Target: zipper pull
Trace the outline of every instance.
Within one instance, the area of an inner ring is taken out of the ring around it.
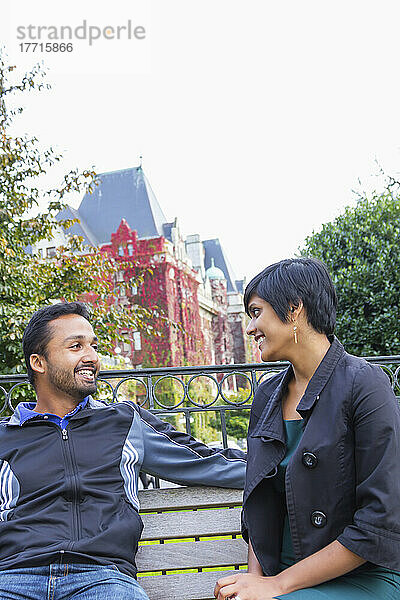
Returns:
[[[62,438],[64,441],[68,440],[68,434],[66,429],[62,429]]]

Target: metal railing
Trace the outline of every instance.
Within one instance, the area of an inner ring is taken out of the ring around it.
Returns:
[[[129,399],[168,420],[173,420],[174,425],[188,433],[196,435],[198,427],[194,426],[196,415],[214,413],[214,424],[216,431],[221,433],[221,445],[226,448],[228,444],[227,420],[234,415],[243,414],[248,415],[255,392],[261,381],[287,367],[289,363],[281,362],[179,367],[168,367],[133,370],[109,370],[100,372],[99,381],[98,397],[110,401]],[[9,414],[13,409],[13,400],[19,398],[21,387],[30,386],[25,375],[0,375],[0,402],[3,397],[3,403],[0,414]],[[400,401],[400,356],[380,356],[376,357],[366,357],[366,361],[379,365],[387,374],[395,393]]]

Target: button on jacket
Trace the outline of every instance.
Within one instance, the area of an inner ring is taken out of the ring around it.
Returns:
[[[400,410],[387,376],[381,368],[347,353],[335,337],[332,344],[309,383],[297,409],[304,420],[303,436],[287,467],[285,482],[287,510],[296,562],[316,552],[335,540],[367,561],[400,572]],[[272,480],[286,451],[281,399],[294,372],[290,366],[287,370],[261,383],[256,393],[251,412],[248,437],[248,459],[242,518],[244,539],[250,537],[254,551],[266,576],[278,573],[285,510],[281,496],[276,490]]]
[[[0,570],[22,566],[33,567],[57,562],[61,557],[69,562],[94,562],[100,564],[115,564],[123,573],[136,576],[135,555],[143,526],[138,511],[138,473],[141,468],[149,473],[181,484],[194,485],[198,484],[228,487],[243,487],[245,474],[244,454],[236,450],[214,451],[187,435],[177,431],[147,411],[130,402],[124,402],[107,405],[89,398],[88,405],[71,416],[67,428],[61,429],[56,423],[42,419],[29,419],[20,426],[20,414],[18,406],[12,418],[0,422]]]

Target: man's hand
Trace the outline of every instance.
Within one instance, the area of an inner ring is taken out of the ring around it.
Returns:
[[[267,577],[246,573],[229,576],[218,580],[214,590],[214,594],[217,600],[224,600],[236,595],[241,600],[273,600],[278,595],[283,593],[276,578],[277,577]]]

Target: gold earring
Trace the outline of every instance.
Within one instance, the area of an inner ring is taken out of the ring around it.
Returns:
[[[293,327],[294,335],[294,343],[296,344],[298,343],[297,330],[297,326],[295,326]]]

